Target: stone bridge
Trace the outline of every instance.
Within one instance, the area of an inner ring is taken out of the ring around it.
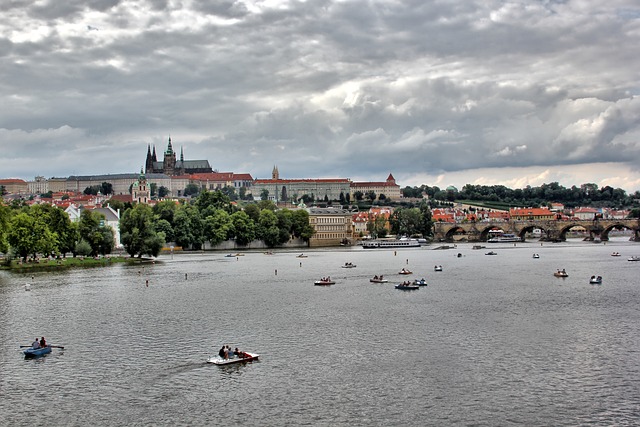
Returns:
[[[501,229],[506,233],[515,234],[524,240],[525,234],[531,232],[535,229],[541,229],[543,233],[541,240],[548,241],[566,241],[566,232],[575,227],[581,227],[587,230],[590,240],[600,240],[605,241],[609,240],[609,232],[615,229],[619,230],[628,229],[634,232],[633,240],[640,243],[640,219],[609,219],[587,220],[571,220],[567,221],[557,220],[535,220],[455,223],[439,222],[434,223],[434,241],[449,242],[454,242],[454,235],[463,234],[469,242],[480,242],[487,241],[491,229]]]

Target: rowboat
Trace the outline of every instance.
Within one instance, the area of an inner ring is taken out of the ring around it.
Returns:
[[[224,359],[219,356],[212,356],[207,359],[207,363],[218,365],[227,365],[231,364],[244,363],[253,361],[258,360],[259,356],[258,354],[251,353],[245,352],[245,357],[235,357],[228,359]]]
[[[43,347],[35,348],[31,347],[24,350],[23,351],[25,358],[35,357],[39,357],[52,352],[51,347],[52,346],[45,346],[47,347]]]
[[[369,282],[376,283],[388,283],[388,281],[387,279],[373,278],[369,280],[371,281]]]

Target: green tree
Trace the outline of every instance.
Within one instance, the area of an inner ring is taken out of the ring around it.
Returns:
[[[253,222],[257,223],[259,221],[260,213],[261,210],[256,203],[250,203],[252,204],[248,204],[244,209],[244,212],[251,218]]]
[[[11,212],[9,208],[0,200],[0,252],[5,254],[8,250],[8,244],[7,237],[8,225],[10,218]]]
[[[163,198],[167,196],[170,192],[168,188],[164,186],[160,186],[158,189],[158,196],[159,198]]]
[[[107,182],[103,182],[100,187],[101,187],[101,190],[100,190],[103,195],[108,195],[113,194],[113,186],[111,183]]]
[[[206,240],[213,246],[217,245],[226,240],[233,234],[233,225],[231,217],[225,210],[217,209],[214,214],[205,218],[204,223],[204,235]]]
[[[57,234],[51,231],[48,227],[43,217],[34,215],[28,212],[21,212],[12,217],[9,223],[9,230],[7,239],[11,247],[25,262],[30,253],[35,258],[39,252],[48,255],[57,252],[58,242]]]
[[[183,192],[184,197],[185,196],[193,196],[198,195],[200,191],[200,187],[193,183],[189,183],[185,188]]]
[[[176,203],[170,200],[166,200],[164,201],[160,201],[154,205],[152,209],[154,214],[160,219],[167,220],[173,228],[174,222],[174,216],[177,209]]]
[[[244,211],[239,211],[231,215],[231,218],[233,226],[233,236],[237,244],[242,245],[246,245],[255,239],[256,235],[256,227],[254,223],[248,215]]]
[[[307,242],[313,235],[315,231],[309,222],[309,213],[305,210],[299,209],[293,211],[291,215],[292,226],[291,227],[291,233],[294,237],[301,238]]]
[[[354,192],[354,197],[357,202],[358,200],[358,202],[363,200],[364,196],[363,192],[358,190]]]
[[[174,236],[173,228],[168,220],[162,219],[158,219],[155,223],[156,232],[160,232],[164,233],[166,242],[174,242],[175,237]]]
[[[269,196],[269,191],[267,189],[263,189],[260,194],[260,199],[263,200],[268,200]]]
[[[204,231],[203,222],[198,208],[194,205],[187,204],[179,206],[174,215],[174,224],[173,228],[175,241],[177,245],[185,248],[200,249],[204,240]]]
[[[126,251],[132,256],[130,257],[148,255],[156,257],[159,253],[163,246],[165,237],[163,233],[157,233],[154,226],[154,215],[151,207],[145,204],[138,204],[133,208],[128,210],[124,213],[120,223],[121,239]]]
[[[257,237],[262,239],[268,247],[273,247],[279,244],[280,231],[278,227],[278,219],[275,213],[268,209],[264,209],[260,212],[260,216],[257,229]]]

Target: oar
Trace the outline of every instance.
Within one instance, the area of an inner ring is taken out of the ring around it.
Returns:
[[[30,348],[33,346],[29,345],[20,345],[20,348]]]
[[[62,346],[54,345],[49,345],[50,347],[55,348],[63,349],[66,347]]]

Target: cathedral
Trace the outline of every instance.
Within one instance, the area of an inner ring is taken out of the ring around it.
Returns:
[[[184,160],[183,149],[180,150],[180,159],[178,160],[175,152],[172,147],[171,137],[169,137],[167,149],[164,153],[164,157],[162,161],[158,161],[156,154],[156,150],[154,145],[153,152],[149,144],[148,148],[145,166],[145,174],[158,173],[173,176],[185,175],[199,173],[209,173],[213,172],[208,160]]]

